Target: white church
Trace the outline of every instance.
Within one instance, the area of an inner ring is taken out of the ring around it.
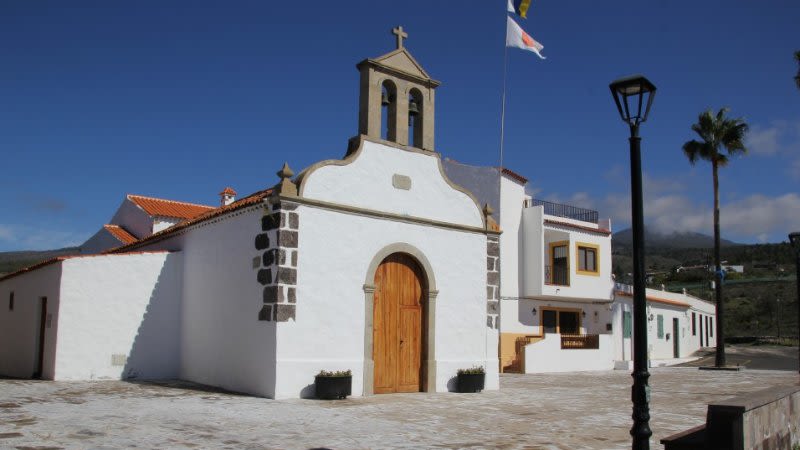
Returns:
[[[438,85],[403,46],[403,28],[396,28],[397,50],[359,63],[360,85],[358,136],[351,139],[343,159],[320,161],[295,175],[287,164],[277,172],[276,185],[238,199],[231,187],[223,190],[218,208],[129,194],[109,223],[83,245],[83,255],[55,258],[0,278],[0,376],[57,380],[127,379],[181,379],[269,398],[313,397],[315,376],[320,370],[352,370],[354,396],[401,392],[440,392],[453,390],[458,369],[482,366],[486,371],[486,389],[499,389],[499,373],[628,369],[631,337],[629,288],[614,283],[611,273],[610,221],[602,222],[582,209],[537,201],[525,192],[526,178],[507,169],[476,168],[441,159],[434,147],[435,91]],[[649,290],[651,360],[682,358],[701,347],[713,346],[713,304],[685,295]]]

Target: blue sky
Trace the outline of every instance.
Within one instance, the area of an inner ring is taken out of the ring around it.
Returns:
[[[498,156],[505,28],[505,0],[378,2],[374,1],[300,2],[228,1],[61,2],[12,0],[0,3],[0,149],[4,168],[0,183],[0,251],[54,248],[81,243],[109,219],[127,192],[216,205],[218,192],[228,184],[244,195],[278,182],[275,173],[286,159],[296,171],[318,160],[341,157],[357,127],[358,61],[394,50],[391,28],[401,23],[410,35],[405,46],[441,85],[437,90],[436,147],[446,157],[476,165],[498,165]],[[791,56],[800,46],[800,1],[572,1],[534,0],[528,19],[518,23],[543,45],[544,62],[531,53],[510,48],[508,56],[508,93],[504,165],[528,177],[537,197],[595,208],[619,230],[629,225],[628,128],[618,117],[607,86],[614,78],[642,72],[659,87],[650,119],[642,127],[646,223],[663,231],[688,230],[711,234],[711,168],[706,162],[692,168],[681,152],[682,143],[694,137],[689,127],[703,109],[727,106],[751,125],[749,156],[737,159],[721,172],[723,237],[740,242],[779,242],[800,224],[800,94],[792,79],[799,69]]]

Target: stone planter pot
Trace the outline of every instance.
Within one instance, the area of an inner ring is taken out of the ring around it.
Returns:
[[[317,398],[329,400],[334,399],[343,399],[350,395],[351,395],[352,376],[315,376],[315,389]]]
[[[480,373],[476,374],[457,374],[457,386],[458,392],[465,393],[481,392],[484,388],[485,377],[485,373]]]

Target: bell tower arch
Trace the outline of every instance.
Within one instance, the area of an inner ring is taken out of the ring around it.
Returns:
[[[360,76],[359,121],[359,133],[375,139],[381,139],[384,135],[389,141],[434,152],[434,130],[435,90],[441,83],[430,77],[403,45],[403,40],[409,36],[400,25],[391,31],[396,37],[397,47],[394,51],[373,59],[366,59],[357,64]]]

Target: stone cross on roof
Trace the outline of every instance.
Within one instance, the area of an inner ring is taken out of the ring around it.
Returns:
[[[397,49],[399,49],[403,48],[403,39],[408,37],[408,34],[403,30],[402,26],[398,26],[392,30],[392,34],[396,34],[397,44]]]

